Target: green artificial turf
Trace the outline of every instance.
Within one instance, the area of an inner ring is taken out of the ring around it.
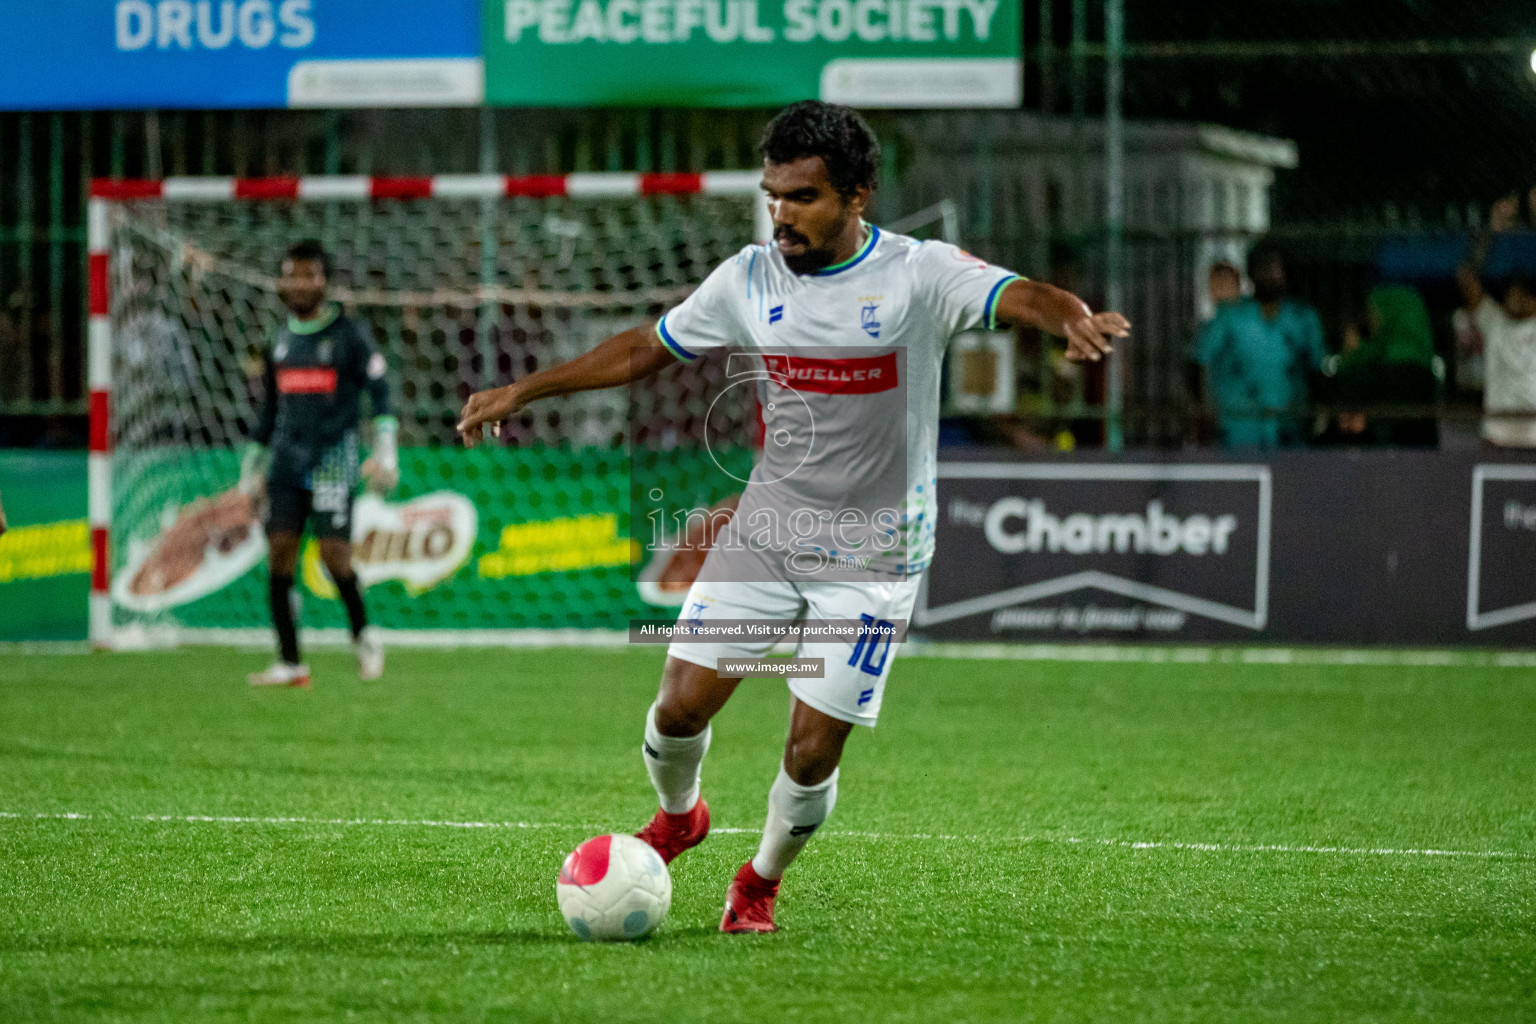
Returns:
[[[639,755],[641,721],[662,665],[655,650],[394,651],[385,682],[358,684],[343,653],[317,652],[315,691],[250,691],[242,675],[263,662],[254,652],[187,649],[147,655],[0,655],[0,813],[0,898],[0,1020],[866,1021],[1129,1020],[1533,1020],[1536,1009],[1536,681],[1521,669],[983,662],[909,657],[896,662],[880,727],[851,739],[836,814],[785,879],[776,936],[723,936],[715,932],[726,882],[756,846],[752,832],[721,832],[674,863],[674,910],[654,938],[634,945],[585,945],[568,933],[555,908],[554,879],[565,852],[591,833],[639,827],[655,806]],[[718,717],[704,780],[717,827],[760,827],[788,713],[783,683],[753,680]],[[187,821],[194,816],[301,819],[296,822]]]

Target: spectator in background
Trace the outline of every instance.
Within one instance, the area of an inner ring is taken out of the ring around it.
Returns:
[[[1456,384],[1459,390],[1473,392],[1483,391],[1485,382],[1485,340],[1478,326],[1474,308],[1465,307],[1454,311],[1452,322],[1456,340]],[[1490,209],[1487,230],[1474,241],[1467,271],[1480,276],[1495,235],[1506,233],[1519,227],[1520,210],[1518,196],[1510,194],[1494,202]],[[1536,187],[1528,195],[1530,214],[1536,219]],[[1465,299],[1467,289],[1463,284],[1462,291]]]
[[[1225,261],[1217,261],[1211,265],[1208,274],[1208,295],[1215,314],[1219,314],[1225,307],[1242,299],[1242,283],[1240,270],[1235,264]]]
[[[1485,343],[1472,312],[1465,308],[1457,308],[1452,315],[1452,323],[1455,340],[1455,386],[1458,391],[1466,393],[1483,392],[1485,383]]]
[[[1512,276],[1506,287],[1502,304],[1495,302],[1486,292],[1476,266],[1463,266],[1457,274],[1465,307],[1484,343],[1485,367],[1483,436],[1486,441],[1503,447],[1536,448],[1536,278],[1526,271]]]
[[[1347,440],[1357,443],[1432,447],[1438,445],[1438,423],[1432,412],[1423,412],[1437,401],[1437,381],[1434,371],[1433,331],[1427,307],[1419,294],[1407,285],[1395,284],[1374,288],[1367,299],[1368,335],[1346,337],[1345,350],[1338,362],[1336,389],[1338,404],[1348,410],[1339,416],[1340,430]]]
[[[1242,275],[1236,264],[1223,260],[1218,260],[1210,265],[1207,277],[1207,298],[1212,315],[1202,322],[1207,325],[1228,306],[1242,299]],[[1202,379],[1202,369],[1195,359],[1194,351],[1184,365],[1186,394],[1203,396],[1203,407],[1210,408],[1214,405],[1213,398]],[[1209,442],[1203,418],[1192,425],[1192,437],[1201,445]]]
[[[1248,272],[1254,288],[1253,297],[1228,302],[1204,328],[1196,344],[1195,359],[1206,371],[1206,393],[1214,406],[1223,442],[1228,447],[1254,447],[1267,450],[1303,444],[1309,436],[1307,375],[1320,370],[1325,357],[1320,320],[1314,308],[1286,298],[1287,282],[1283,258],[1277,248],[1262,239],[1248,255]]]

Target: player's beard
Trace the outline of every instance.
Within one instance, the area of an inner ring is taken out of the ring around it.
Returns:
[[[785,266],[797,275],[806,275],[815,273],[831,265],[835,258],[831,249],[809,247],[809,241],[805,236],[788,228],[780,227],[775,229],[774,236],[776,242],[782,238],[808,246],[796,256],[783,255]]]
[[[302,320],[312,317],[324,304],[325,296],[323,292],[307,292],[296,295],[292,293],[280,292],[280,298],[284,305],[291,314]]]

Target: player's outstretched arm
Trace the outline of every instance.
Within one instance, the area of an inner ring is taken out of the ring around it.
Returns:
[[[997,320],[1000,324],[1029,326],[1068,339],[1067,358],[1076,361],[1096,361],[1113,351],[1113,339],[1129,337],[1131,323],[1122,315],[1115,312],[1094,313],[1081,299],[1069,292],[1046,283],[1019,279],[1006,286],[998,300]]]
[[[630,329],[612,337],[576,359],[537,372],[503,387],[474,393],[463,408],[457,428],[468,448],[481,441],[486,425],[498,436],[500,423],[537,399],[620,386],[649,376],[678,361],[661,343],[652,325]]]

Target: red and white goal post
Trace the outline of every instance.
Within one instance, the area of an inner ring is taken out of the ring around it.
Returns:
[[[124,605],[114,579],[114,545],[134,546],[137,561],[167,530],[174,512],[229,487],[228,472],[250,419],[250,354],[282,319],[271,278],[283,246],[300,237],[319,237],[337,252],[349,278],[332,291],[349,309],[369,319],[402,376],[402,444],[447,446],[443,423],[468,389],[503,378],[512,362],[524,368],[577,354],[610,325],[634,320],[684,296],[718,262],[747,242],[766,240],[772,231],[756,170],[696,174],[442,175],[427,177],[312,176],[261,178],[201,177],[93,181],[88,208],[89,288],[89,513],[93,551],[89,635],[94,646],[111,647],[120,628],[150,623],[186,628],[254,628],[264,609],[251,593],[220,605],[203,581],[193,588],[176,573],[147,583]],[[527,426],[527,441],[569,446],[593,443],[610,424],[607,407],[575,398],[559,400],[560,421]],[[590,533],[602,527],[575,516],[577,543],[586,551],[615,549]],[[216,541],[248,557],[256,541],[243,535]],[[515,571],[516,559],[502,560],[485,571]],[[179,589],[194,596],[178,604],[165,593]],[[476,626],[455,609],[461,629]]]

